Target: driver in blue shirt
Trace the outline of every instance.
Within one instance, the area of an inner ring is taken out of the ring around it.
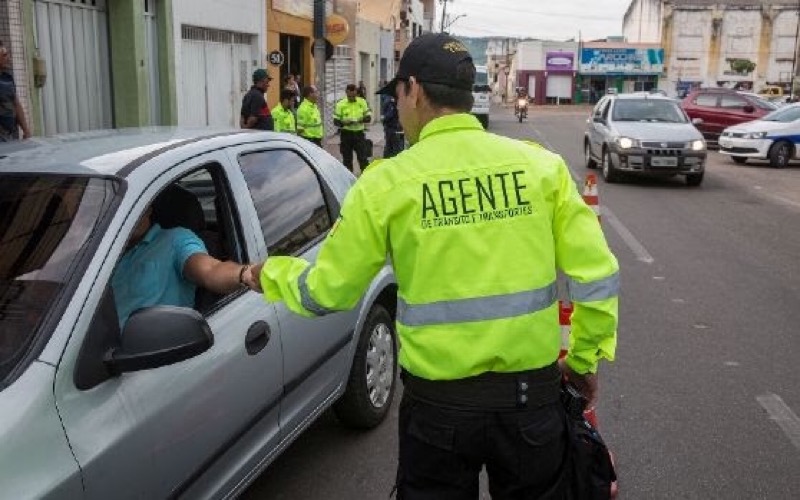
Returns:
[[[112,285],[121,329],[130,315],[138,309],[158,305],[170,305],[184,307],[194,307],[195,293],[198,286],[219,294],[228,294],[243,286],[255,288],[255,284],[249,271],[250,265],[229,261],[221,261],[208,254],[205,244],[193,231],[182,227],[166,229],[151,221],[152,207],[147,209],[134,230],[123,256],[118,263],[112,278]]]

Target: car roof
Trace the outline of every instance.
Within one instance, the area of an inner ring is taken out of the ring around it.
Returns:
[[[203,140],[213,140],[219,146],[256,139],[252,134],[259,134],[250,130],[211,128],[153,127],[87,131],[60,135],[47,138],[34,138],[29,140],[0,144],[0,172],[35,173],[67,173],[81,175],[114,175],[125,176],[139,164],[164,152]],[[260,134],[274,134],[269,131]]]
[[[671,98],[662,94],[645,92],[633,92],[635,93],[618,94],[610,96],[612,99],[633,100],[639,100],[643,99],[650,100],[675,101]]]

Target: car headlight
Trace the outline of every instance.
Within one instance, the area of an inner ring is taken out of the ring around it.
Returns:
[[[706,147],[705,141],[701,140],[696,140],[691,142],[690,146],[693,151],[701,151],[705,149]]]
[[[761,139],[767,136],[767,132],[750,132],[752,133],[748,133],[744,134],[744,138],[747,139]]]
[[[627,137],[621,137],[617,139],[617,143],[621,149],[629,149],[634,147],[638,145],[638,141]]]

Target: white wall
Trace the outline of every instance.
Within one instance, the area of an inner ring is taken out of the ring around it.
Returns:
[[[380,61],[381,47],[381,32],[380,25],[360,18],[356,22],[356,40],[354,53],[356,78],[354,84],[363,79],[368,91],[367,99],[373,111],[373,119],[377,116],[376,109],[377,111],[378,97],[374,94],[378,87],[378,77]],[[369,62],[367,70],[367,74],[362,74],[361,59],[362,52],[368,54]]]
[[[726,10],[723,15],[722,32],[718,75],[708,75],[719,80],[729,80],[733,81],[740,80],[757,80],[758,68],[750,75],[734,75],[730,70],[730,65],[726,60],[734,58],[748,59],[758,64],[759,58],[759,48],[761,29],[761,12],[756,10]]]
[[[773,36],[770,49],[770,64],[765,74],[766,81],[772,82],[787,81],[791,80],[792,64],[792,60],[794,56],[796,29],[798,20],[797,13],[793,10],[785,10],[778,14],[774,20],[773,29]],[[761,74],[763,72],[756,68],[757,73]]]
[[[661,24],[662,4],[662,0],[632,0],[624,17],[623,24],[623,35],[628,43],[661,43]]]
[[[537,70],[544,69],[544,56],[543,43],[540,41],[528,41],[524,42],[520,42],[517,46],[517,50],[515,58],[516,67],[516,71]]]
[[[706,85],[711,85],[707,71],[709,60],[709,51],[711,40],[711,11],[703,10],[701,11],[675,11],[672,19],[673,29],[672,46],[670,52],[670,59],[668,63],[668,77],[671,83],[670,87],[673,91],[678,80],[700,82]]]

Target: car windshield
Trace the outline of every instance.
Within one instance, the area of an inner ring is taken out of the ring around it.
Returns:
[[[686,123],[687,119],[675,101],[660,99],[618,99],[614,105],[612,116],[612,121],[633,121],[677,123]]]
[[[800,106],[793,106],[791,107],[781,108],[768,114],[762,118],[763,121],[767,121],[788,123],[800,119]]]
[[[37,338],[45,333],[41,331],[51,315],[58,314],[60,299],[77,268],[81,256],[97,233],[101,219],[108,213],[118,187],[117,181],[83,176],[1,174],[0,179],[0,389],[4,381],[27,356]]]

